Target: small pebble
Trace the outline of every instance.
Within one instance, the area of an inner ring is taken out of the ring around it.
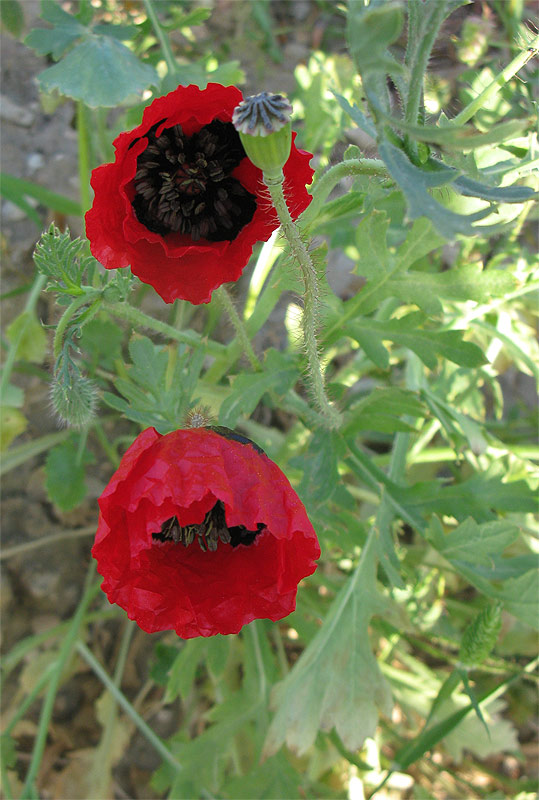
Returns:
[[[34,112],[27,107],[20,106],[11,99],[4,95],[0,95],[0,118],[5,121],[24,127],[29,127],[33,124],[35,117]]]

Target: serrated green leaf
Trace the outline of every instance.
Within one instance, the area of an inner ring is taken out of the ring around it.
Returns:
[[[371,532],[357,568],[335,600],[322,626],[285,679],[273,688],[272,701],[276,712],[269,729],[264,748],[265,756],[274,755],[284,742],[301,756],[314,742],[319,729],[330,730],[334,727],[345,746],[350,750],[359,749],[366,737],[373,735],[376,727],[379,708],[389,714],[391,707],[391,697],[387,683],[381,674],[371,649],[368,632],[369,621],[374,614],[383,613],[385,604],[376,587],[376,541]]]
[[[458,214],[446,208],[431,195],[428,190],[447,183],[457,177],[456,173],[451,177],[446,167],[443,171],[432,172],[419,168],[412,164],[403,151],[384,139],[379,145],[379,153],[394,180],[399,184],[406,197],[409,215],[413,219],[424,216],[430,219],[440,234],[448,239],[452,239],[459,233],[469,236],[494,231],[497,226],[476,226],[472,224],[490,215],[491,211],[489,207],[468,215]]]
[[[264,371],[253,374],[242,374],[234,379],[231,393],[222,403],[219,416],[219,424],[227,427],[234,428],[240,416],[248,417],[254,410],[264,393],[271,389],[282,395],[293,385],[297,378],[296,367],[290,358],[272,348],[267,352],[264,364]]]
[[[133,363],[130,373],[131,379],[135,380],[139,385],[156,392],[164,385],[168,359],[167,353],[163,346],[155,345],[149,338],[137,335],[132,337],[128,345],[129,353]]]
[[[47,349],[47,337],[42,325],[33,312],[27,311],[22,311],[10,324],[6,330],[6,335],[9,342],[16,347],[16,358],[39,364],[43,362]]]
[[[91,462],[93,458],[85,449],[80,457],[77,437],[72,436],[50,450],[46,459],[45,468],[46,477],[45,486],[49,499],[63,511],[68,511],[74,508],[84,500],[87,492],[87,487],[85,481],[85,465]]]
[[[399,36],[404,22],[404,15],[401,3],[394,0],[375,0],[368,6],[352,0],[348,5],[347,38],[349,50],[361,75],[371,72],[391,71],[400,69],[400,65],[386,49],[394,43]]]
[[[77,45],[59,62],[39,74],[38,81],[42,89],[49,92],[56,89],[62,94],[80,101],[93,108],[102,107],[113,107],[125,101],[129,96],[140,93],[151,85],[157,85],[158,81],[157,73],[151,66],[141,63],[131,51],[120,42],[114,38],[89,34],[81,43]]]
[[[73,16],[62,9],[60,5],[52,0],[42,0],[41,7],[41,15],[42,19],[52,24],[53,28],[35,28],[28,34],[24,43],[40,55],[51,54],[54,60],[58,60],[68,48],[72,44],[82,36],[88,34],[88,29]]]
[[[389,340],[400,346],[408,348],[414,352],[429,369],[435,369],[437,365],[437,358],[441,356],[457,364],[468,367],[477,367],[487,362],[483,352],[477,345],[462,340],[463,331],[455,330],[446,331],[424,330],[414,326],[421,321],[422,315],[410,314],[397,320],[390,320],[386,322],[370,319],[352,322],[347,324],[342,331],[360,343],[361,334],[367,329],[372,336],[378,334],[381,340]]]
[[[449,560],[463,560],[473,564],[479,564],[492,565],[492,553],[500,553],[518,538],[519,532],[517,526],[510,522],[504,521],[492,522],[478,525],[473,518],[468,518],[455,529],[445,534],[442,527],[436,517],[434,517],[428,535],[431,542],[441,554]]]

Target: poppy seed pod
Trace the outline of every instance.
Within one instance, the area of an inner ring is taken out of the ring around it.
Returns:
[[[265,179],[281,181],[283,174],[282,170],[289,157],[292,143],[290,118],[292,107],[286,98],[278,94],[272,95],[264,92],[244,99],[235,109],[232,120],[248,157],[254,165],[263,171]]]

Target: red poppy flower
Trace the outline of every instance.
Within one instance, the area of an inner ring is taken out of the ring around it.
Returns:
[[[144,282],[152,285],[167,303],[181,297],[195,304],[209,302],[213,290],[224,283],[238,279],[257,241],[266,241],[280,223],[262,181],[262,173],[247,158],[238,134],[231,121],[233,110],[243,98],[238,88],[209,84],[203,91],[196,86],[179,87],[168,95],[158,98],[144,111],[142,123],[132,131],[120,134],[115,141],[116,155],[114,163],[102,165],[93,171],[91,183],[95,193],[93,206],[86,215],[86,230],[92,253],[108,269],[131,266],[132,272]],[[296,218],[312,200],[305,187],[311,182],[313,171],[308,164],[312,154],[299,150],[292,144],[291,154],[284,168],[285,188],[292,216]]]
[[[97,560],[99,573],[105,578],[101,586],[111,602],[119,605],[147,632],[172,629],[182,638],[237,633],[243,625],[257,618],[282,619],[294,610],[298,581],[314,572],[320,552],[317,538],[303,506],[284,474],[255,444],[225,428],[198,428],[176,431],[163,436],[150,427],[135,439],[99,500],[100,510],[99,524],[92,553]]]

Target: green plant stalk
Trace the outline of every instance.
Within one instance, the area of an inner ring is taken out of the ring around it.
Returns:
[[[263,179],[268,189],[281,224],[283,232],[290,246],[293,257],[300,270],[305,289],[302,322],[305,346],[308,364],[308,376],[315,403],[325,421],[325,426],[331,429],[337,429],[341,422],[341,415],[330,403],[325,390],[316,334],[318,296],[319,292],[316,271],[299,233],[290,215],[283,191],[283,177],[280,182],[275,182],[263,175]]]
[[[39,723],[30,764],[21,795],[21,800],[35,795],[34,785],[45,748],[48,730],[52,714],[55,699],[59,688],[61,677],[73,650],[86,611],[93,598],[99,593],[100,583],[93,583],[95,572],[95,563],[93,560],[87,574],[82,598],[71,621],[66,635],[61,644],[54,671],[51,678],[41,711]]]
[[[91,172],[90,157],[90,145],[89,134],[86,119],[86,107],[82,101],[77,101],[77,108],[78,151],[78,158],[80,193],[82,213],[83,216],[90,208],[92,204],[90,192],[90,176]]]
[[[59,358],[62,352],[65,331],[73,317],[79,308],[93,300],[99,294],[98,290],[90,290],[74,299],[68,307],[60,319],[56,328],[53,344],[53,352],[55,361]],[[94,306],[101,303],[101,296],[94,301]],[[94,312],[97,313],[98,305]]]
[[[116,701],[129,716],[141,732],[163,758],[174,770],[178,771],[182,769],[181,765],[176,759],[164,742],[152,730],[138,713],[120,690],[115,686],[114,682],[84,643],[80,640],[76,646],[78,652],[99,678],[112,695]]]
[[[167,66],[169,74],[176,72],[177,64],[170,45],[169,40],[160,23],[152,3],[152,0],[143,0],[144,4],[149,20],[150,20],[160,44]]]
[[[313,200],[297,220],[301,229],[311,223],[318,215],[332,190],[345,178],[363,175],[369,175],[389,178],[387,168],[382,160],[374,159],[347,159],[331,167],[316,181],[311,192]]]
[[[539,35],[537,35],[524,50],[523,50],[499,73],[488,86],[461,111],[451,122],[454,126],[462,125],[471,119],[483,106],[486,101],[499,92],[505,85],[518,71],[524,67],[530,59],[537,55],[539,47]]]
[[[405,109],[405,121],[410,124],[417,124],[423,90],[424,77],[433,45],[446,12],[446,3],[438,0],[428,5],[422,12],[429,17],[420,25],[421,33],[417,40],[414,36],[413,41],[419,40],[419,44],[412,55],[412,63],[407,65],[411,68]],[[415,142],[411,142],[408,136],[404,136],[407,147],[417,153],[417,146]]]
[[[168,338],[194,347],[198,347],[202,346],[209,355],[220,356],[226,351],[226,347],[219,343],[203,337],[192,331],[180,331],[166,323],[160,321],[125,303],[113,303],[105,302],[103,307],[107,310],[114,316],[130,323],[137,328],[144,327],[159,333]]]
[[[24,716],[28,710],[39,696],[44,687],[46,686],[50,679],[54,664],[50,664],[48,668],[42,673],[30,692],[26,696],[19,705],[9,722],[2,735],[10,735],[18,723]]]
[[[244,353],[254,371],[259,371],[261,368],[261,364],[255,353],[248,336],[245,326],[238,313],[234,303],[230,295],[223,285],[216,290],[215,295],[227,314],[233,326]]]
[[[8,386],[13,368],[16,358],[18,348],[26,330],[27,325],[22,325],[14,341],[10,343],[7,356],[2,369],[2,375],[0,385],[0,396],[2,403]],[[37,274],[24,308],[23,313],[33,312],[39,298],[41,291],[45,285],[47,280],[46,276]]]
[[[68,530],[64,530],[54,534],[43,536],[38,539],[3,548],[0,553],[0,561],[2,561],[31,551],[37,548],[68,539],[73,539],[91,535],[95,533],[96,525],[86,527]]]
[[[118,713],[118,707],[113,697],[113,701],[109,708],[107,716],[103,726],[103,734],[100,742],[94,753],[92,767],[90,771],[88,787],[90,796],[98,798],[106,797],[111,775],[111,758],[113,754],[114,737]],[[121,642],[113,678],[114,685],[120,690],[130,645],[136,624],[126,618],[124,631]]]
[[[63,636],[68,630],[71,624],[71,619],[52,627],[38,634],[31,635],[16,644],[10,652],[6,654],[3,660],[2,669],[4,679],[32,650],[36,649],[49,640]],[[118,606],[108,606],[98,611],[94,611],[87,614],[85,618],[85,622],[89,623],[97,621],[102,621],[119,617],[122,611]]]

